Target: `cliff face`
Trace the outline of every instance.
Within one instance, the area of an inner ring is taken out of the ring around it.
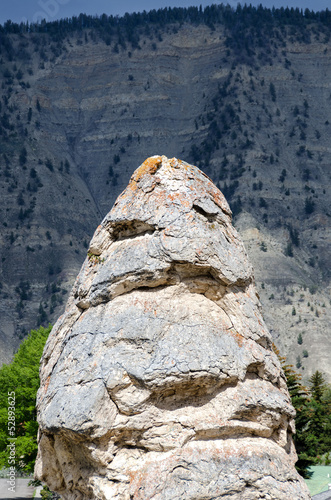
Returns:
[[[294,412],[278,360],[271,348],[271,338],[262,319],[251,268],[244,247],[231,223],[231,212],[223,195],[199,169],[174,158],[155,156],[145,161],[133,175],[128,186],[96,231],[90,245],[88,254],[69,298],[64,315],[56,323],[48,340],[41,363],[41,387],[38,394],[39,450],[35,474],[65,499],[179,499],[252,498],[252,494],[276,500],[311,498],[304,483],[294,468],[296,456],[292,441]]]
[[[330,349],[329,266],[330,232],[330,150],[328,142],[328,127],[331,122],[330,79],[331,75],[330,40],[307,27],[310,43],[300,40],[294,29],[276,30],[262,45],[252,38],[254,56],[238,58],[224,26],[165,25],[140,37],[140,49],[115,45],[115,40],[106,45],[91,29],[72,33],[60,43],[49,36],[34,33],[10,36],[18,55],[24,50],[28,56],[14,61],[2,50],[1,170],[0,185],[2,195],[1,220],[1,324],[0,329],[1,362],[6,361],[28,329],[55,319],[62,311],[66,295],[83,261],[94,228],[127,184],[136,164],[157,151],[184,158],[201,167],[223,191],[235,214],[235,223],[244,241],[254,268],[267,324],[278,347],[308,376],[318,367],[330,377],[328,353]]]

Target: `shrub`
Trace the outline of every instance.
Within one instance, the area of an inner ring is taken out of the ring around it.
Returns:
[[[276,92],[274,84],[271,82],[269,86],[269,90],[271,95],[272,101],[276,101]]]
[[[52,172],[54,171],[54,169],[52,161],[50,159],[46,159],[46,160],[45,164],[48,169]]]
[[[307,197],[305,201],[305,212],[308,216],[309,215],[313,213],[315,208],[315,204],[311,197]]]
[[[279,181],[283,183],[287,174],[287,173],[286,169],[283,169],[280,178],[279,176]]]
[[[20,153],[19,158],[19,162],[21,166],[24,166],[26,164],[27,158],[27,151],[25,147],[23,147]]]
[[[296,368],[299,369],[302,365],[300,356],[298,355],[296,359]]]
[[[291,257],[293,257],[293,247],[291,242],[288,242],[287,246],[285,250],[285,255]]]
[[[265,199],[261,197],[260,197],[259,202],[259,206],[262,208],[266,208],[267,210],[268,206],[268,205]]]
[[[267,252],[267,246],[265,242],[263,240],[260,245],[260,250],[264,252]]]

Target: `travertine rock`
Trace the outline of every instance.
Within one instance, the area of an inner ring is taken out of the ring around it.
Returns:
[[[64,314],[54,326],[42,357],[41,386],[38,395],[40,438],[36,475],[66,499],[174,500],[241,499],[309,499],[309,492],[294,467],[296,456],[292,441],[294,412],[278,360],[271,348],[271,340],[262,318],[251,269],[246,253],[231,222],[231,212],[222,194],[200,170],[179,160],[157,156],[148,159],[133,175],[129,184],[97,230],[91,242],[87,258],[76,281]]]

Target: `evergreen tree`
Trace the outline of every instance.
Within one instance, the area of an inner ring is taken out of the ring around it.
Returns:
[[[307,440],[308,438],[307,429],[309,425],[311,414],[309,410],[310,399],[308,390],[301,382],[302,376],[293,369],[293,365],[286,364],[286,358],[281,356],[278,350],[274,344],[273,347],[274,351],[279,359],[285,375],[289,392],[291,397],[292,404],[296,411],[296,415],[295,422],[296,432],[293,437],[294,442],[298,456],[298,460],[296,464],[296,468],[302,477],[307,478],[310,476],[308,469],[310,465],[313,465],[314,461],[308,453],[308,445]]]
[[[312,396],[310,406],[310,419],[308,429],[309,433],[309,437],[308,441],[309,445],[309,451],[311,455],[316,456],[319,460],[319,456],[330,451],[330,437],[327,430],[330,429],[331,414],[330,399],[328,403],[325,396],[327,388],[325,379],[322,373],[317,370],[310,378],[309,380],[311,396]]]
[[[323,395],[326,389],[326,383],[325,378],[324,378],[322,373],[317,370],[310,378],[309,380],[310,386],[310,390],[314,399],[317,401],[315,402],[321,403]]]
[[[296,411],[296,416],[295,420],[296,432],[293,438],[298,456],[298,461],[296,467],[299,473],[305,478],[310,477],[309,466],[321,462],[321,456],[331,451],[331,387],[327,385],[324,377],[322,373],[317,370],[309,379],[310,388],[305,387],[301,381],[301,375],[294,370],[292,365],[286,364],[286,358],[281,356],[278,349],[274,346],[274,351],[277,355],[281,363],[286,379],[292,403]]]
[[[331,462],[331,452],[330,454],[331,448],[331,385],[327,385],[323,393],[322,402],[326,415],[324,427],[324,444],[325,448],[328,453],[328,457],[326,461],[326,464]]]

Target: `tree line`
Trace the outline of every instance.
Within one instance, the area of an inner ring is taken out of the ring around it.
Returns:
[[[323,25],[330,29],[331,11],[327,9],[317,12],[307,9],[291,8],[285,7],[271,9],[261,6],[255,7],[251,5],[238,5],[235,9],[228,4],[214,4],[204,8],[191,6],[187,8],[177,7],[169,7],[140,12],[127,13],[122,17],[103,14],[99,16],[88,15],[83,13],[79,15],[48,22],[44,20],[36,23],[23,22],[15,23],[9,20],[0,26],[0,33],[7,34],[14,33],[18,34],[23,33],[66,33],[91,28],[111,30],[123,27],[130,29],[153,24],[162,27],[169,24],[179,23],[206,24],[212,27],[216,24],[221,24],[229,28],[238,25],[254,26],[265,25],[273,26],[290,25],[305,25],[316,23]]]

